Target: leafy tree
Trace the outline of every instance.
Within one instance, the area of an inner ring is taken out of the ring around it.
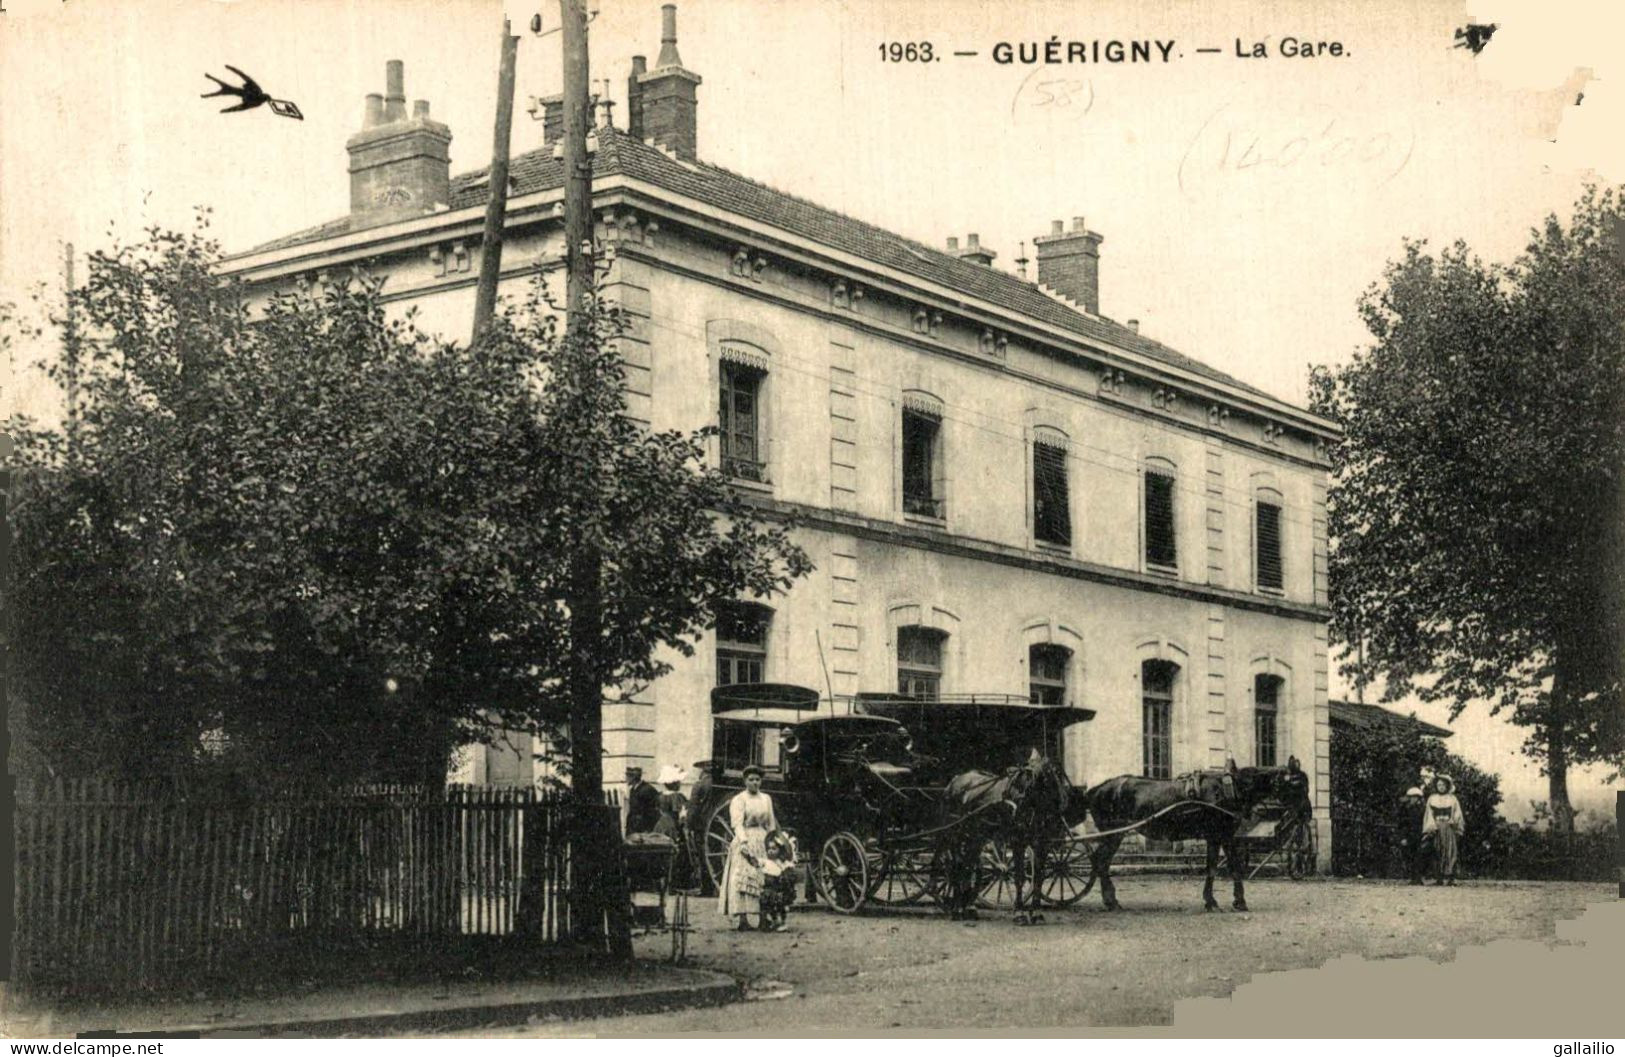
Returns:
[[[1344,425],[1329,498],[1334,636],[1358,650],[1344,668],[1361,686],[1381,677],[1387,701],[1415,690],[1425,700],[1450,700],[1454,716],[1476,699],[1530,729],[1525,751],[1544,762],[1556,827],[1572,830],[1566,775],[1573,762],[1625,763],[1625,615],[1625,269],[1620,250],[1621,200],[1619,191],[1591,189],[1566,225],[1551,216],[1512,265],[1486,264],[1459,243],[1436,255],[1411,242],[1359,305],[1374,341],[1341,370],[1315,370],[1312,407]]]
[[[1401,834],[1394,828],[1401,798],[1407,789],[1420,785],[1423,771],[1451,776],[1466,820],[1466,836],[1461,850],[1464,867],[1478,873],[1487,866],[1485,839],[1497,826],[1497,808],[1502,799],[1498,777],[1449,752],[1438,739],[1424,736],[1415,724],[1401,723],[1371,727],[1333,726],[1330,744],[1331,804],[1336,873],[1374,875],[1390,872],[1397,868]]]
[[[439,781],[456,743],[489,737],[493,726],[552,734],[567,715],[564,684],[574,658],[591,656],[607,691],[659,677],[658,646],[688,652],[721,599],[780,591],[811,566],[784,526],[756,523],[704,460],[705,433],[648,432],[626,418],[613,339],[621,323],[615,312],[594,306],[587,342],[560,338],[540,286],[471,349],[444,343],[384,314],[379,282],[361,274],[264,299],[219,275],[217,247],[203,235],[152,231],[145,243],[91,256],[89,282],[71,296],[76,331],[52,371],[63,387],[72,373],[79,398],[63,427],[20,427],[14,599],[7,612],[28,755],[59,773],[167,774],[196,764],[202,744],[223,745],[229,769],[280,779],[300,775]],[[570,642],[568,559],[579,539],[592,537],[602,549],[603,638],[590,644]],[[585,363],[606,382],[586,387],[569,381]]]

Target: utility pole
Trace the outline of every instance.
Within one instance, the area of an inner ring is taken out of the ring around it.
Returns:
[[[500,66],[492,161],[489,171],[489,196],[483,232],[480,272],[478,282],[471,342],[477,342],[488,327],[494,313],[500,272],[506,206],[517,45],[519,39],[511,34],[509,20],[503,19]]]
[[[586,13],[580,0],[560,0],[563,56],[563,100],[564,240],[566,271],[566,341],[577,344],[593,340],[586,304],[593,295],[593,272],[591,206],[591,165],[586,142],[591,123]],[[598,653],[602,637],[601,562],[598,551],[585,540],[579,543],[571,563],[571,638],[574,661],[571,678],[569,730],[572,747],[572,791],[584,802],[597,804],[602,795],[601,724],[602,689]]]

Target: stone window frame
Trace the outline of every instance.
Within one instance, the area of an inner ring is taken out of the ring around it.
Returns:
[[[963,684],[964,664],[964,647],[959,616],[942,606],[916,600],[906,600],[889,605],[887,612],[886,660],[888,665],[885,686],[895,685],[900,666],[899,647],[900,632],[905,627],[930,629],[943,635],[941,679],[938,692],[952,693]]]
[[[1056,618],[1039,616],[1023,621],[1018,642],[1018,660],[1022,685],[1031,688],[1030,654],[1033,646],[1059,646],[1069,652],[1066,674],[1066,705],[1077,707],[1080,702],[1088,700],[1086,692],[1088,669],[1086,662],[1085,641],[1082,633],[1069,623]],[[1060,762],[1069,775],[1084,774],[1084,754],[1088,723],[1073,724],[1062,736],[1063,757]]]
[[[1177,642],[1163,637],[1142,640],[1134,651],[1133,683],[1135,687],[1134,714],[1138,719],[1137,727],[1143,771],[1145,744],[1143,722],[1145,694],[1143,680],[1144,667],[1147,662],[1156,661],[1168,663],[1174,668],[1169,716],[1170,755],[1169,766],[1171,775],[1179,773],[1179,749],[1189,726],[1189,690],[1192,674],[1190,652]]]
[[[932,390],[913,387],[901,390],[895,421],[894,485],[897,515],[905,519],[939,527],[945,526],[952,506],[951,477],[948,470],[951,447],[945,401]],[[912,512],[906,506],[904,464],[906,453],[904,442],[904,418],[911,415],[934,418],[938,424],[933,446],[932,484],[933,492],[932,499],[938,506],[938,515]]]
[[[1295,728],[1294,718],[1293,695],[1295,687],[1293,666],[1276,651],[1254,655],[1248,664],[1248,677],[1246,685],[1247,709],[1248,758],[1256,762],[1256,717],[1257,709],[1255,697],[1257,682],[1261,675],[1278,679],[1275,710],[1276,714],[1276,746],[1277,766],[1283,765],[1285,759],[1291,755],[1292,736]]]

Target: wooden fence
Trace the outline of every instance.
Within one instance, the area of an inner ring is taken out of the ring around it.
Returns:
[[[460,937],[512,937],[544,948],[589,945],[617,954],[629,948],[619,810],[612,804],[586,806],[531,789],[373,787],[252,797],[178,788],[137,787],[92,780],[38,784],[20,790],[17,818],[15,979],[24,986],[157,987],[195,975],[229,975],[246,960],[280,951],[330,952],[391,942],[432,946]],[[585,914],[569,902],[572,851],[583,839],[598,842],[608,874],[592,887],[601,900]]]

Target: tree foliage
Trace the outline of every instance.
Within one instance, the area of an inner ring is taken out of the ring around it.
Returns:
[[[1359,305],[1373,342],[1341,370],[1316,369],[1312,406],[1343,424],[1346,440],[1336,449],[1329,501],[1333,633],[1341,642],[1362,647],[1344,668],[1361,684],[1382,678],[1387,701],[1415,691],[1425,700],[1450,700],[1455,715],[1476,699],[1531,730],[1526,749],[1548,768],[1555,812],[1567,814],[1565,775],[1570,762],[1625,763],[1625,702],[1621,692],[1625,591],[1625,280],[1618,230],[1625,210],[1618,190],[1590,190],[1567,224],[1551,216],[1510,266],[1485,263],[1459,243],[1435,255],[1422,243],[1411,243]]]
[[[1330,741],[1331,804],[1334,846],[1334,873],[1373,875],[1401,873],[1399,819],[1400,800],[1407,789],[1420,786],[1422,773],[1447,774],[1454,780],[1467,825],[1462,852],[1466,869],[1476,872],[1487,866],[1483,837],[1494,830],[1502,797],[1498,778],[1448,751],[1438,739],[1423,736],[1415,724],[1398,723],[1369,727],[1334,724]]]
[[[811,567],[784,527],[753,521],[705,459],[706,433],[653,432],[628,419],[620,385],[565,385],[567,357],[619,380],[618,314],[595,304],[581,343],[560,336],[540,282],[524,305],[508,309],[476,348],[446,344],[385,313],[380,282],[361,273],[264,298],[219,275],[218,248],[203,235],[152,231],[143,243],[91,256],[89,282],[72,296],[75,330],[52,374],[79,394],[67,424],[19,428],[20,489],[15,511],[14,602],[8,609],[23,736],[31,759],[61,774],[107,769],[136,777],[192,765],[206,732],[223,732],[232,765],[256,772],[412,779],[441,775],[456,743],[488,737],[492,726],[548,733],[566,716],[565,677],[573,655],[595,658],[606,689],[651,680],[665,671],[658,647],[687,651],[721,599],[780,591]],[[566,573],[572,547],[591,538],[604,555],[605,636],[594,644],[570,643]]]

